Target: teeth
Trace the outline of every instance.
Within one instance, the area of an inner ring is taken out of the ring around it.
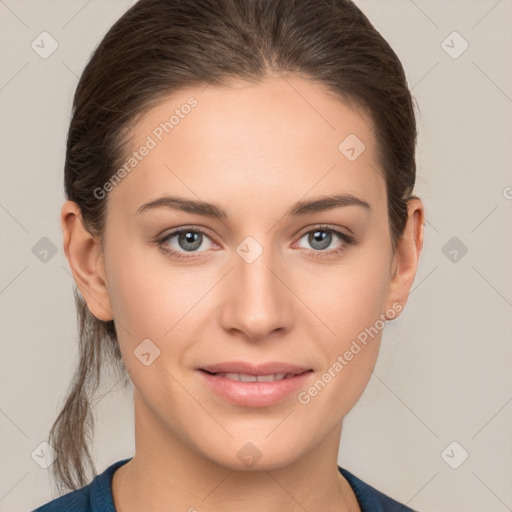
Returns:
[[[217,373],[216,375],[227,378],[231,380],[243,382],[271,382],[279,380],[283,380],[285,378],[293,377],[294,374],[279,373],[267,375],[258,375],[258,376],[236,373]]]

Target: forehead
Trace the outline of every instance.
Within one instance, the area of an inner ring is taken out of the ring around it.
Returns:
[[[212,86],[187,88],[163,99],[143,115],[132,127],[127,162],[131,153],[145,147],[144,156],[139,155],[125,178],[111,192],[112,198],[124,196],[123,202],[133,213],[142,202],[167,193],[179,193],[184,196],[223,201],[228,204],[235,204],[238,196],[242,204],[250,194],[254,208],[268,205],[269,201],[294,202],[308,195],[341,192],[356,193],[372,203],[382,203],[385,186],[376,158],[376,147],[371,120],[361,111],[355,110],[319,83],[297,77],[278,77],[256,84],[236,82],[229,86]]]

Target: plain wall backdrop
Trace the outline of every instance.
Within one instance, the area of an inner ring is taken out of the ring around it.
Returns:
[[[512,510],[512,70],[512,0],[355,0],[357,4],[394,49],[403,63],[417,106],[419,138],[417,153],[418,175],[414,192],[422,198],[426,209],[425,242],[411,296],[401,316],[385,327],[378,363],[362,398],[345,418],[338,463],[378,489],[420,511],[504,512]],[[66,138],[73,94],[82,69],[110,26],[135,2],[128,0],[0,0],[0,131],[0,215],[1,231],[0,302],[2,325],[0,388],[0,512],[26,512],[52,499],[48,470],[40,467],[32,456],[46,437],[62,405],[77,359],[78,347],[72,276],[63,251],[59,214],[64,199],[63,174]],[[132,393],[106,381],[96,401],[95,463],[98,474],[114,461],[134,455]],[[51,55],[41,56],[40,38],[45,38],[45,52],[58,45]],[[41,246],[55,249],[44,254]]]

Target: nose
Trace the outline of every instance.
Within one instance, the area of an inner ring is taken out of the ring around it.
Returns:
[[[297,301],[287,283],[289,277],[283,260],[278,258],[272,250],[259,250],[259,255],[253,260],[255,250],[259,248],[249,241],[247,245],[241,244],[233,261],[234,266],[224,282],[221,318],[223,328],[231,333],[235,332],[251,341],[262,341],[278,332],[282,334],[290,330],[292,321],[293,300]]]

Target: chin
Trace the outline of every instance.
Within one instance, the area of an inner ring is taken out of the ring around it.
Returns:
[[[232,447],[227,448],[225,444],[218,445],[222,447],[226,450],[217,457],[213,454],[209,458],[216,463],[221,466],[234,471],[262,471],[275,470],[283,468],[294,462],[298,457],[297,450],[292,446],[288,449],[277,451],[272,445],[272,443],[267,442],[264,447],[250,441],[246,441],[239,447]],[[265,456],[266,452],[270,455]],[[229,456],[234,453],[234,456]]]

